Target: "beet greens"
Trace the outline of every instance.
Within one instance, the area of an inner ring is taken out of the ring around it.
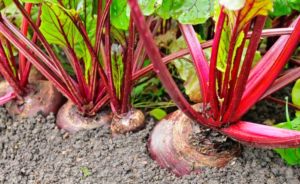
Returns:
[[[180,109],[189,117],[204,126],[212,128],[225,134],[242,143],[258,147],[269,148],[285,148],[298,146],[300,132],[286,130],[240,121],[239,119],[253,104],[259,100],[270,87],[294,51],[299,41],[299,32],[300,24],[297,19],[293,25],[294,29],[290,36],[283,36],[284,41],[278,44],[282,48],[271,49],[261,60],[257,65],[257,67],[251,70],[253,59],[260,38],[268,10],[272,9],[272,1],[246,1],[246,5],[240,10],[236,11],[228,10],[223,6],[220,14],[212,49],[212,58],[209,66],[203,54],[202,48],[197,39],[192,26],[180,24],[182,32],[186,39],[195,67],[197,71],[202,93],[204,106],[204,111],[200,114],[193,110],[187,102],[182,96],[164,64],[158,51],[145,26],[143,16],[135,0],[129,0],[134,21],[139,22],[137,28],[143,41],[148,43],[145,47],[151,60],[154,65],[154,70],[158,75],[165,86],[171,97]],[[224,26],[230,30],[230,44],[227,52],[225,73],[217,69],[217,59],[221,43]],[[235,47],[239,36],[242,31],[247,36],[250,22],[255,16],[256,19],[244,63],[239,65],[241,49]],[[230,77],[236,75],[236,71],[241,67],[240,75],[235,79]],[[253,3],[255,4],[252,9],[249,5]],[[236,57],[233,56],[236,49]],[[253,80],[250,76],[256,76]],[[233,14],[233,18],[228,16]],[[209,104],[212,108],[207,108]],[[288,80],[285,84],[292,81]],[[232,60],[234,63],[232,69]],[[234,91],[230,93],[229,89]]]

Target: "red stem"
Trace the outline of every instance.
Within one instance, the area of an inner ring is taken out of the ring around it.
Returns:
[[[281,36],[276,42],[263,57],[255,66],[251,71],[248,79],[246,89],[243,95],[243,98],[249,94],[255,87],[256,86],[252,84],[258,83],[258,81],[262,80],[269,70],[272,65],[276,60],[280,53],[280,52],[277,51],[282,51],[282,50],[286,44],[287,41],[290,36],[283,35],[285,36]],[[293,29],[300,17],[299,17],[291,24],[289,29]]]
[[[135,50],[134,57],[133,65],[131,66],[133,66],[132,73],[133,74],[137,71],[138,61],[140,57],[142,49],[143,49],[143,44],[142,40],[139,40],[138,44]],[[147,25],[149,28],[151,24],[153,19],[153,16],[149,16],[147,20]]]
[[[144,53],[140,61],[138,66],[137,67],[135,71],[135,73],[140,70],[142,69],[140,68],[142,68],[147,56],[146,52],[144,50]],[[153,30],[152,35],[154,38],[157,32],[161,22],[162,22],[163,19],[161,17],[157,22]]]
[[[9,66],[9,62],[6,54],[2,44],[2,41],[0,41],[0,64],[1,72],[4,77],[10,85],[15,93],[19,96],[21,96],[26,92],[24,88],[21,86],[19,82],[14,75],[11,70],[11,67]],[[0,18],[1,20],[1,16]]]
[[[113,73],[112,68],[111,55],[111,51],[110,34],[110,17],[111,16],[107,15],[107,19],[105,25],[105,50],[106,54],[105,54],[107,62],[107,68],[108,84],[109,84],[108,88],[111,92],[111,101],[114,107],[118,113],[120,112],[121,108],[118,98],[116,96],[116,90],[114,86]]]
[[[240,66],[241,59],[243,54],[244,46],[246,41],[246,37],[244,37],[242,43],[238,49],[237,48],[236,54],[233,65],[233,69],[232,69],[230,85],[229,94],[229,101],[231,101],[233,97],[235,88],[236,88],[236,84],[238,76],[238,73]],[[243,31],[246,36],[250,27],[250,24],[248,24],[244,29]]]
[[[259,80],[257,84],[255,84],[256,88],[248,95],[246,99],[242,99],[241,103],[239,105],[238,110],[236,114],[233,118],[233,121],[237,121],[251,106],[259,100],[272,84],[275,80],[293,53],[299,42],[300,38],[300,22],[298,18],[298,21],[295,27],[295,28],[282,51],[270,69],[265,77],[260,82]]]
[[[18,69],[13,53],[12,48],[10,43],[6,38],[5,41],[6,39],[6,44],[10,54],[10,56],[9,60],[10,60],[12,65],[14,68],[16,73],[15,78],[16,76],[17,81],[20,81],[18,73]]]
[[[265,99],[269,101],[274,102],[283,106],[286,106],[286,101],[282,100],[269,96],[268,95]],[[300,111],[300,107],[291,103],[288,103],[288,107],[295,110]]]
[[[267,149],[284,148],[292,148],[299,147],[300,143],[300,132],[298,131],[291,130],[280,128],[263,125],[242,121],[239,121],[228,128],[221,129],[221,133],[225,134],[233,139],[246,145]]]
[[[208,90],[209,74],[209,70],[208,63],[205,56],[202,48],[197,37],[192,25],[189,25],[179,24],[182,33],[186,41],[192,57],[194,62],[194,65],[198,75],[198,79],[200,84],[201,92],[203,100],[204,106],[205,107],[208,102]]]
[[[127,0],[131,8],[132,14],[131,14],[133,19],[136,24],[137,29],[139,32],[140,37],[146,45],[144,45],[149,57],[152,62],[154,66],[154,71],[156,72],[164,86],[167,91],[176,104],[188,117],[205,126],[214,128],[220,126],[220,122],[215,122],[211,119],[207,119],[201,116],[198,112],[193,109],[183,96],[172,78],[171,74],[169,73],[168,69],[162,61],[161,56],[148,28],[147,29],[146,23],[144,17],[136,0]],[[197,41],[199,44],[198,40]]]
[[[0,106],[1,106],[14,99],[17,97],[13,92],[10,92],[5,95],[1,97],[0,98]]]
[[[129,39],[127,51],[127,54],[124,73],[125,73],[124,77],[125,77],[123,81],[124,81],[124,88],[122,94],[122,106],[121,113],[127,113],[130,109],[130,100],[131,90],[132,72],[132,64],[134,56],[134,51],[135,33],[135,26],[133,22],[132,18],[130,18],[129,31]]]
[[[270,95],[276,91],[277,91],[287,85],[296,80],[300,77],[300,68],[296,68],[298,69],[295,69],[283,76],[276,80],[272,85],[263,95],[260,99],[260,100],[265,98],[266,97]]]
[[[84,100],[70,79],[70,78],[67,73],[64,69],[62,65],[59,61],[57,57],[47,41],[39,29],[32,20],[31,18],[23,7],[18,0],[13,0],[14,4],[15,4],[22,14],[27,20],[32,29],[36,32],[40,40],[43,44],[50,56],[53,60],[52,61],[54,65],[57,69],[62,75],[62,78],[61,78],[66,84],[67,88],[70,93],[74,98],[72,98],[76,100],[76,104],[84,104]]]
[[[26,62],[25,70],[24,71],[23,76],[21,76],[21,84],[22,86],[26,86],[27,83],[28,85],[28,79],[30,72],[31,66],[31,62]],[[36,24],[38,28],[39,27],[41,23],[41,16],[42,10],[41,6],[42,7],[40,3],[39,7],[40,6],[37,20]],[[37,35],[35,31],[33,37],[32,41],[35,45],[37,41]]]
[[[222,86],[220,97],[221,99],[224,98],[220,112],[220,114],[219,116],[223,117],[225,111],[228,105],[229,100],[228,91],[230,76],[231,72],[231,68],[233,57],[234,50],[235,48],[236,42],[240,33],[241,32],[237,32],[238,30],[239,23],[237,20],[234,25],[233,32],[232,30],[231,36],[229,49],[228,54],[226,69],[223,81]],[[237,18],[235,19],[239,20],[240,15],[240,11],[238,11]]]
[[[218,115],[218,104],[217,100],[216,83],[217,69],[216,71],[217,59],[218,53],[221,36],[225,19],[226,15],[223,11],[224,7],[222,7],[218,22],[216,27],[216,31],[215,36],[213,40],[213,44],[212,48],[210,64],[209,73],[209,99],[213,114],[213,118],[216,119],[217,119]]]
[[[22,77],[25,70],[26,63],[26,59],[22,53],[19,53],[19,68],[20,76]],[[21,32],[26,36],[27,36],[28,28],[29,25],[28,22],[24,16],[22,19],[21,30]],[[30,14],[32,7],[32,3],[25,3],[25,8],[26,12],[30,15]],[[23,42],[24,46],[26,45]]]
[[[243,65],[241,69],[240,75],[234,92],[234,96],[233,96],[228,109],[227,110],[222,121],[225,123],[230,121],[231,118],[235,115],[237,108],[238,108],[242,98],[242,96],[245,90],[246,85],[251,68],[258,45],[260,40],[260,36],[266,21],[267,17],[259,15],[256,20],[252,36],[251,37],[249,45],[246,53]]]
[[[25,46],[11,33],[10,33],[4,25],[0,22],[0,30],[3,35],[21,52],[23,53],[28,60],[34,64],[37,68],[48,80],[52,81],[55,86],[66,96],[71,100],[78,106],[77,100],[75,100],[66,87],[48,68],[49,67],[44,66],[31,52],[27,50]],[[26,43],[30,43],[30,41],[25,37],[23,37],[22,41],[30,48],[35,50],[39,50],[37,48],[33,47],[32,46]],[[46,61],[47,63],[47,59],[49,59],[39,52],[35,52],[39,57],[41,59],[45,62]],[[17,33],[19,32],[14,32]],[[47,65],[50,66],[52,65]]]
[[[105,20],[106,20],[108,15],[109,15],[109,11],[112,1],[113,0],[107,0],[106,3],[105,7],[101,16],[102,17],[98,17],[97,21],[96,36],[94,49],[97,56],[99,56],[100,51],[100,47],[102,31],[104,26]],[[100,8],[98,3],[98,9]]]

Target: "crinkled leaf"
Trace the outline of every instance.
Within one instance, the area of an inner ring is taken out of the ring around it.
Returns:
[[[42,7],[42,13],[41,18],[42,22],[40,28],[41,31],[49,43],[55,44],[59,45],[63,47],[67,47],[69,43],[72,49],[73,47],[74,49],[76,43],[80,42],[82,39],[82,37],[76,27],[71,20],[58,5],[53,4],[49,3],[44,3]],[[75,17],[76,16],[74,13],[78,14],[78,12],[73,11],[68,13],[73,13]]]
[[[180,76],[185,82],[184,81],[185,92],[189,97],[191,101],[198,102],[202,102],[202,99],[200,87],[196,71],[193,64],[187,61],[188,60],[193,61],[190,55],[184,56],[187,60],[183,59],[179,59],[175,60],[172,62],[175,66]],[[186,43],[183,37],[182,36],[170,45],[170,51],[173,53],[178,51],[187,47]],[[207,59],[208,60],[210,60],[210,57],[211,49],[205,49],[204,52]],[[197,36],[200,42],[202,42],[205,40],[201,40],[200,36],[198,34]]]
[[[295,84],[292,90],[291,97],[292,95],[292,101],[295,105],[300,106],[300,79],[298,79]],[[300,111],[296,111],[296,117],[300,118]]]
[[[120,100],[121,96],[121,92],[123,73],[123,67],[124,67],[121,54],[120,53],[118,47],[118,45],[114,44],[112,46],[112,55],[111,60],[112,70],[114,86],[116,90],[116,95]]]
[[[173,19],[177,20],[182,23],[187,24],[197,24],[205,22],[213,14],[214,8],[214,0],[138,0],[142,11],[144,15],[150,15],[155,14],[160,16],[165,19],[173,18]],[[126,0],[113,0],[111,7],[111,21],[112,25],[119,29],[123,29],[124,30],[128,29],[129,23],[130,10]]]
[[[171,17],[176,20],[177,20],[182,23],[187,24],[197,24],[205,22],[213,13],[214,9],[214,0],[163,0],[162,4],[158,9],[157,7],[156,14],[157,14],[165,19],[167,19]]]
[[[160,120],[164,118],[167,114],[164,110],[157,108],[155,109],[154,109],[150,111],[150,115],[154,116],[156,119]]]

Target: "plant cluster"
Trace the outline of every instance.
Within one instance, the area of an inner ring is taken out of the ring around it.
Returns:
[[[223,0],[174,1],[170,0],[159,1],[125,0],[22,0],[1,0],[0,19],[0,64],[2,80],[0,84],[0,105],[5,104],[11,116],[29,117],[41,110],[45,117],[51,112],[57,113],[57,126],[70,132],[110,125],[113,135],[139,130],[145,125],[144,115],[140,110],[134,109],[134,97],[143,98],[142,91],[159,79],[153,79],[153,72],[158,76],[164,88],[158,89],[156,103],[161,105],[159,101],[165,90],[180,110],[173,113],[162,119],[167,114],[157,107],[150,113],[162,120],[155,126],[149,142],[151,156],[164,168],[167,168],[179,176],[193,172],[201,172],[202,168],[208,165],[222,168],[234,156],[240,154],[240,147],[229,138],[244,144],[262,148],[289,148],[300,147],[300,132],[293,130],[293,123],[288,120],[288,129],[285,124],[272,127],[239,120],[257,101],[266,98],[273,99],[269,95],[300,77],[299,67],[282,72],[296,49],[300,40],[300,23],[298,14],[300,2],[293,0],[284,10],[280,0],[239,0],[234,2]],[[190,100],[197,104],[191,105],[185,98],[173,78],[167,65],[172,61],[181,79],[185,81],[183,87]],[[279,28],[265,29],[272,21],[267,14],[274,9],[270,16],[287,15],[285,23],[290,23],[289,28]],[[276,42],[269,41],[266,47],[268,51],[261,56],[257,49],[261,43],[261,37],[281,36]],[[21,15],[21,21],[13,22],[5,12],[8,8],[15,9]],[[211,20],[209,28],[202,26],[192,26],[206,21]],[[203,31],[205,28],[208,33],[206,37],[214,40],[204,41]],[[288,104],[291,108],[300,109],[297,105]],[[194,27],[201,30],[200,35],[196,33]],[[153,92],[150,99],[154,100]]]

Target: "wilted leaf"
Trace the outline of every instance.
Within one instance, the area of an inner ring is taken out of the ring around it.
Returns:
[[[156,108],[157,109],[154,109],[150,111],[150,115],[154,116],[156,119],[160,120],[164,118],[167,114],[164,110]]]
[[[190,100],[195,102],[198,103],[202,102],[202,99],[200,87],[196,71],[193,64],[187,61],[187,60],[192,61],[192,59],[190,55],[183,57],[187,59],[179,59],[175,60],[172,62],[175,66],[180,76],[184,81],[185,93],[189,96]],[[176,41],[171,43],[170,47],[170,51],[173,53],[188,47],[187,46],[186,43],[183,37],[178,38]],[[211,49],[205,49],[204,52],[207,59],[208,60],[210,60],[210,55]],[[200,42],[202,42],[205,40],[201,40],[200,36],[198,34],[197,36]]]
[[[240,10],[238,11],[234,11],[226,9],[227,14],[228,14],[230,19],[229,22],[232,28],[235,24],[236,22],[238,26],[237,29],[237,36],[246,26],[253,18],[259,15],[268,15],[268,12],[272,10],[273,6],[272,0],[247,0],[244,7]],[[240,16],[237,17],[238,12],[240,12]]]

